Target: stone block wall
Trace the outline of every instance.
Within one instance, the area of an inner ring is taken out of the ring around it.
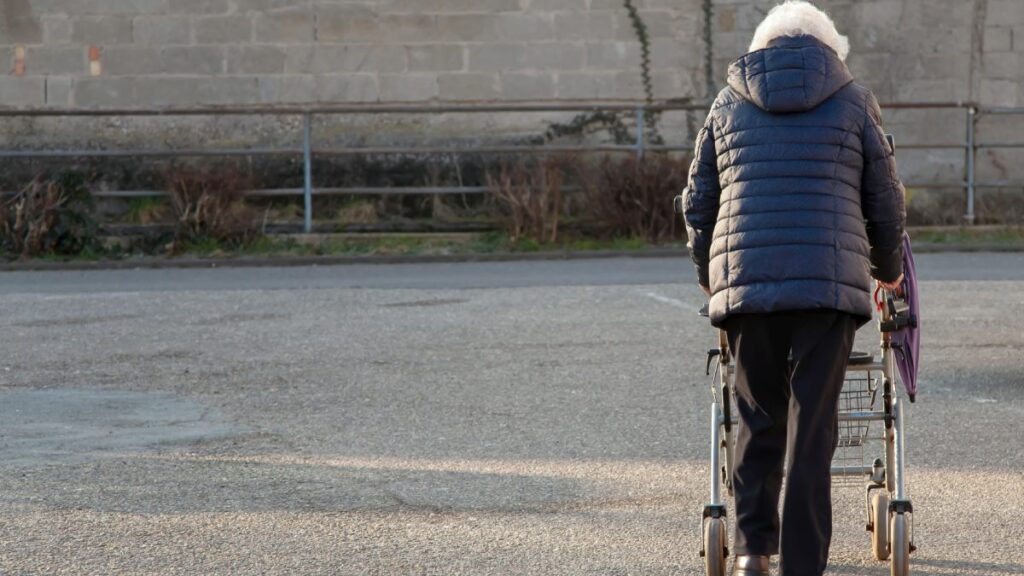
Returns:
[[[128,107],[331,102],[532,101],[563,99],[636,99],[642,96],[639,71],[640,47],[622,0],[0,0],[0,107]],[[852,43],[850,68],[885,101],[978,101],[985,105],[1014,106],[1021,102],[1024,43],[1024,2],[1017,0],[822,0],[819,4],[831,12]],[[701,98],[705,97],[702,0],[634,0],[650,34],[654,89],[657,98]],[[714,78],[721,84],[728,62],[744,52],[754,28],[776,0],[713,0]]]
[[[620,0],[172,0],[0,0],[0,58],[6,69],[0,79],[0,105],[19,107],[134,107],[245,104],[460,101],[532,101],[562,99],[642,99],[639,71],[640,49],[628,15]],[[659,98],[692,96],[698,92],[701,64],[699,1],[635,0],[652,39],[655,92]]]
[[[1024,53],[1024,36],[1014,44],[1013,35],[1015,28],[1024,35],[1020,22],[1024,19],[1024,2],[1016,0],[823,0],[817,3],[834,17],[841,32],[850,37],[851,49],[848,64],[859,81],[869,86],[882,102],[934,102],[973,101],[992,106],[1016,106],[1019,102],[1019,56]],[[724,70],[730,60],[745,52],[754,29],[775,2],[762,0],[715,0],[716,70]]]

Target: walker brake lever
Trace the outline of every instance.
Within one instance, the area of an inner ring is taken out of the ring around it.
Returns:
[[[721,350],[716,348],[717,349],[710,349],[707,354],[706,371],[706,375],[710,377],[710,369],[712,361],[717,357],[721,355]]]

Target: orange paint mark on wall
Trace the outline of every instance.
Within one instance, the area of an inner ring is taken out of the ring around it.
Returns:
[[[25,62],[26,56],[26,48],[22,45],[15,46],[15,57],[13,74],[16,76],[24,76],[26,68]]]
[[[93,76],[98,76],[102,74],[101,51],[99,46],[91,45],[93,46],[89,46],[89,52],[90,74]]]

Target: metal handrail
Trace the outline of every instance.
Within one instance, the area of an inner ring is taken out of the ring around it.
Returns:
[[[303,143],[301,147],[266,148],[134,150],[0,150],[0,158],[141,157],[190,157],[303,156],[304,188],[248,191],[251,196],[284,196],[302,194],[304,199],[304,229],[312,230],[312,198],[314,194],[312,158],[316,156],[411,154],[503,154],[581,152],[628,152],[641,157],[647,152],[690,151],[690,146],[650,145],[644,132],[647,114],[672,111],[701,112],[709,109],[710,103],[670,102],[654,103],[614,100],[577,102],[552,101],[520,104],[504,104],[457,102],[432,105],[362,104],[291,106],[219,106],[190,108],[66,109],[50,108],[30,109],[0,108],[0,117],[101,117],[242,116],[302,116]],[[589,112],[635,112],[637,131],[636,143],[629,145],[556,146],[531,145],[511,146],[459,146],[312,148],[313,116],[376,114],[444,114]],[[975,138],[976,122],[980,113],[1005,114],[1024,114],[1024,108],[979,108],[974,102],[898,102],[881,104],[881,108],[900,110],[946,109],[965,109],[967,113],[966,143],[900,143],[900,149],[963,149],[966,155],[964,181],[956,183],[909,183],[910,188],[965,188],[967,193],[965,221],[974,221],[974,191],[980,187],[1001,187],[1005,182],[975,182],[975,158],[977,150],[989,148],[1024,148],[1024,143],[976,143]],[[487,191],[485,187],[361,188],[317,188],[315,194],[477,194]],[[115,197],[159,196],[165,193],[157,191],[95,191],[96,196]]]

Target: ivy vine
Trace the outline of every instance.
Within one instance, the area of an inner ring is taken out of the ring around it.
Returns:
[[[651,45],[649,31],[638,10],[633,3],[633,0],[622,0],[629,17],[635,34],[641,46],[641,76],[645,99],[647,105],[653,105],[654,101],[652,76],[651,71]],[[658,129],[659,114],[650,111],[645,116],[650,142],[654,144],[664,144],[663,140]]]
[[[707,94],[709,100],[714,98],[717,91],[716,87],[714,71],[713,34],[713,9],[712,0],[704,0],[702,7],[704,14],[704,25],[703,32],[705,47],[705,79]]]
[[[559,137],[579,135],[596,126],[609,132],[616,144],[623,145],[634,143],[636,139],[623,119],[622,114],[604,111],[596,111],[577,115],[567,124],[552,124],[547,131],[545,137],[549,141]],[[654,96],[650,57],[651,53],[651,45],[649,31],[641,15],[632,0],[622,1],[641,49],[641,77],[645,102],[649,105],[654,104]],[[660,114],[656,112],[647,112],[644,117],[648,143],[656,145],[665,144],[658,125]]]

